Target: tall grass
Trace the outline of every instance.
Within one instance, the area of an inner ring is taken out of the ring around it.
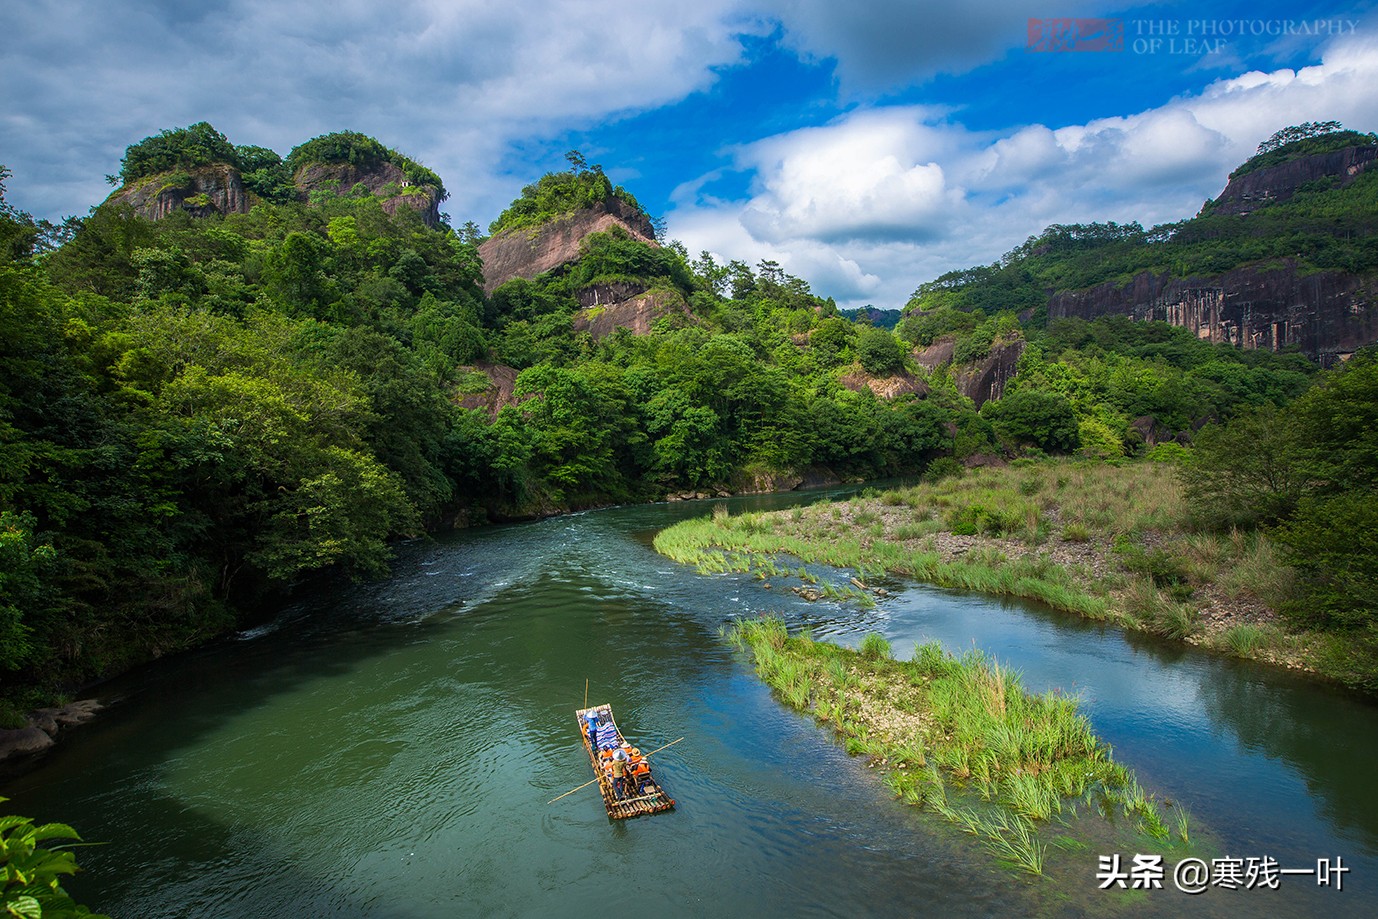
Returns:
[[[1035,829],[1063,811],[1069,801],[1094,794],[1134,818],[1146,834],[1160,840],[1169,837],[1158,810],[1127,770],[1112,761],[1109,748],[1095,736],[1074,700],[1054,693],[1030,694],[1015,674],[975,649],[957,658],[934,644],[918,645],[911,661],[896,661],[883,637],[870,634],[856,652],[802,637],[791,637],[781,619],[772,617],[737,621],[724,632],[729,640],[752,655],[758,673],[786,704],[835,728],[849,753],[868,756],[887,767],[885,781],[898,798],[911,805],[924,806],[976,836],[1000,858],[1030,873],[1041,874],[1046,850]],[[1185,817],[1179,813],[1179,835],[1187,839]]]

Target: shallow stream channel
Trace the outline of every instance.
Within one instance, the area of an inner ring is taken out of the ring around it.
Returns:
[[[725,503],[735,513],[826,499],[836,492],[813,493],[608,509],[529,523],[474,529],[400,547],[391,579],[306,595],[267,625],[99,687],[109,707],[96,722],[72,733],[36,768],[5,783],[9,812],[75,825],[94,846],[78,851],[84,871],[66,886],[81,901],[118,919],[307,917],[640,916],[1378,916],[1378,704],[1275,670],[1140,637],[1030,605],[896,581],[878,581],[894,594],[874,607],[802,599],[746,575],[703,575],[654,554],[650,542],[658,529]],[[1101,858],[1118,854],[1127,869],[1136,852],[1102,850],[1095,840],[1051,854],[1048,878],[1018,874],[957,828],[897,801],[862,757],[849,757],[830,731],[781,705],[719,632],[732,617],[774,612],[821,638],[852,646],[879,631],[902,658],[927,640],[959,653],[975,646],[1021,673],[1027,688],[1075,693],[1096,730],[1149,791],[1191,811],[1195,856],[1286,868],[1289,873],[1187,895],[1174,884],[1175,854],[1166,857],[1161,889],[1101,889]],[[588,682],[589,703],[610,702],[622,731],[645,750],[685,737],[655,758],[657,772],[679,807],[656,817],[610,822],[595,787],[546,803],[592,777],[574,724]],[[840,586],[852,572],[816,569]]]

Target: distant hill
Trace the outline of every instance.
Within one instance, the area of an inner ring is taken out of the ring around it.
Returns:
[[[904,312],[899,309],[880,309],[869,305],[864,307],[838,311],[843,317],[853,321],[863,317],[873,326],[877,328],[894,329]]]
[[[1220,195],[1191,219],[1146,230],[1139,224],[1053,225],[1008,253],[996,264],[952,272],[919,286],[905,311],[910,314],[944,308],[992,314],[1009,309],[1032,321],[1070,317],[1128,316],[1138,320],[1158,319],[1185,328],[1204,339],[1251,349],[1296,349],[1327,364],[1378,340],[1378,142],[1371,134],[1337,130],[1269,146],[1235,171]]]

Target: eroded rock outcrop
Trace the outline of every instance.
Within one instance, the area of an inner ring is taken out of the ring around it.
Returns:
[[[159,220],[183,209],[195,217],[248,212],[260,199],[244,187],[240,171],[229,164],[214,164],[146,177],[113,192],[106,202],[128,204],[140,215],[151,220]],[[294,180],[300,200],[309,201],[312,192],[326,190],[345,195],[360,187],[381,200],[382,208],[391,215],[407,208],[419,212],[428,226],[435,227],[441,224],[439,190],[433,187],[412,185],[401,168],[389,161],[364,168],[349,164],[309,163],[296,170]]]
[[[954,383],[961,394],[973,400],[978,407],[988,401],[1002,398],[1007,382],[1015,376],[1019,359],[1023,353],[1026,343],[1023,339],[1006,339],[994,342],[986,356],[980,360],[954,366],[952,372]],[[954,360],[955,340],[948,336],[936,340],[930,345],[915,352],[915,361],[931,373],[943,364],[951,364]]]
[[[473,365],[459,367],[458,371],[469,376],[470,380],[462,389],[457,400],[462,408],[485,411],[491,420],[495,420],[502,408],[520,403],[515,396],[515,386],[519,371],[515,368],[503,364],[481,361]],[[476,378],[480,376],[487,379],[486,385]]]
[[[987,401],[1001,399],[1007,382],[1015,376],[1018,362],[1027,343],[1022,339],[995,341],[984,359],[955,368],[954,377],[959,392],[973,400],[978,408]]]
[[[560,217],[533,229],[521,228],[501,232],[484,241],[478,249],[484,267],[485,293],[490,294],[503,283],[517,277],[529,279],[579,259],[581,241],[589,235],[620,227],[642,242],[655,246],[654,230],[649,219],[640,210],[616,197],[610,197],[594,206]]]
[[[304,199],[309,200],[312,190],[332,190],[341,195],[348,195],[357,188],[366,189],[368,193],[381,199],[382,209],[389,214],[395,214],[402,210],[413,210],[419,212],[428,226],[435,227],[441,224],[439,190],[429,185],[413,185],[402,169],[392,162],[383,162],[363,168],[347,163],[310,163],[299,167],[294,175],[294,183]]]
[[[92,719],[104,706],[93,698],[74,702],[58,707],[40,709],[30,713],[26,727],[9,730],[0,730],[0,761],[40,753],[55,745],[57,736],[63,729],[83,724]]]
[[[840,377],[839,381],[842,386],[854,392],[870,389],[876,396],[886,399],[895,399],[902,395],[913,394],[923,397],[931,390],[924,381],[905,371],[882,376],[875,376],[858,367]]]
[[[230,165],[213,164],[176,172],[147,177],[117,190],[107,199],[107,203],[127,204],[137,213],[150,220],[162,219],[181,209],[199,217],[214,214],[247,213],[252,206],[251,197],[244,189],[239,171]]]
[[[1348,185],[1378,160],[1378,145],[1349,147],[1331,152],[1301,157],[1270,167],[1259,169],[1231,179],[1209,210],[1215,215],[1244,215],[1265,206],[1286,201],[1303,185],[1327,179],[1337,187]]]
[[[587,306],[574,315],[573,324],[574,331],[587,331],[595,340],[603,338],[621,328],[625,328],[635,335],[645,335],[650,333],[655,322],[666,317],[673,317],[685,323],[693,322],[693,317],[683,298],[678,292],[661,290],[644,292],[639,291],[626,299]]]
[[[1281,350],[1284,346],[1295,346],[1310,357],[1326,364],[1345,358],[1355,350],[1378,339],[1378,276],[1320,272],[1302,274],[1290,259],[1279,264],[1241,268],[1219,275],[1181,279],[1149,272],[1141,273],[1125,284],[1105,283],[1085,290],[1056,293],[1049,302],[1049,318],[1076,317],[1091,319],[1106,315],[1127,315],[1139,320],[1161,320],[1190,330],[1201,339],[1251,349]]]

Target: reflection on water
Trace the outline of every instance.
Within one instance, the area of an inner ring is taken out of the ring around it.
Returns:
[[[706,504],[621,508],[406,545],[391,580],[309,597],[268,627],[130,676],[108,687],[124,700],[58,749],[40,769],[7,784],[16,811],[76,824],[86,837],[115,843],[82,851],[86,873],[70,885],[80,897],[119,916],[606,916],[610,889],[643,914],[796,915],[1253,915],[1378,914],[1378,807],[1364,768],[1378,753],[1374,706],[1272,671],[1140,639],[1048,611],[923,586],[888,583],[899,594],[871,611],[807,603],[740,576],[699,576],[654,555],[648,544],[655,529],[708,508]],[[878,629],[904,654],[918,640],[986,650],[1022,671],[1027,685],[1078,693],[1096,728],[1154,791],[1185,803],[1220,855],[1275,856],[1286,866],[1341,855],[1352,869],[1339,893],[1288,877],[1281,891],[1108,893],[1095,890],[1096,851],[1053,854],[1063,865],[1058,883],[1027,881],[994,864],[969,838],[891,801],[875,775],[812,723],[784,710],[721,641],[717,630],[729,617],[776,611],[846,644]],[[685,736],[657,768],[681,806],[670,814],[613,825],[594,792],[545,803],[589,778],[572,717],[588,681],[591,702],[612,702],[624,730],[645,748]],[[799,496],[752,499],[751,506],[779,506]]]

